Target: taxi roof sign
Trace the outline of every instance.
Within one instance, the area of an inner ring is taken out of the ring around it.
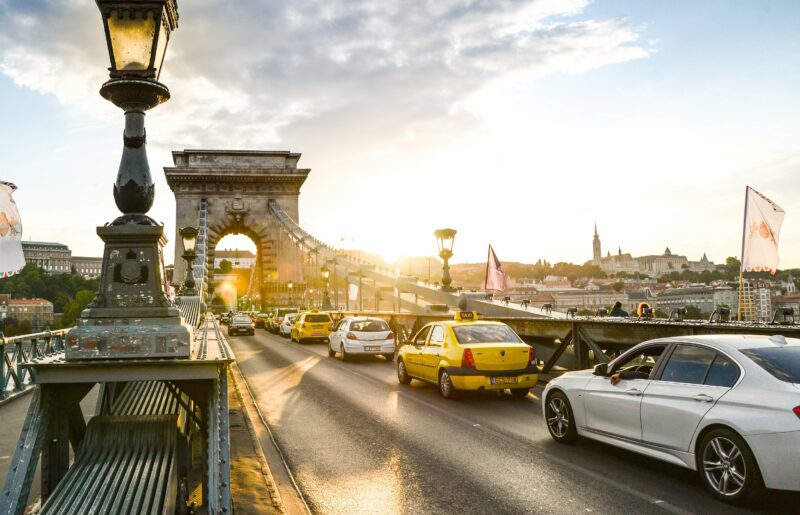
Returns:
[[[478,314],[474,311],[458,311],[455,316],[455,321],[474,321],[478,319]]]

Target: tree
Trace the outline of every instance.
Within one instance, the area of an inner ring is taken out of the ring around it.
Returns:
[[[731,256],[726,258],[725,266],[725,270],[730,274],[739,274],[741,266],[741,262],[737,257]]]
[[[219,271],[224,274],[230,273],[232,269],[232,262],[226,259],[223,259],[220,263]]]
[[[617,281],[619,282],[615,282],[612,287],[613,287],[614,291],[619,292],[623,291],[624,287],[624,283],[621,281]]]
[[[65,305],[63,314],[61,318],[61,327],[72,327],[80,316],[81,312],[91,303],[97,293],[89,290],[82,290],[77,293],[76,298]]]
[[[699,308],[693,305],[685,306],[686,311],[685,315],[685,319],[692,320],[700,320],[705,319],[707,315]]]

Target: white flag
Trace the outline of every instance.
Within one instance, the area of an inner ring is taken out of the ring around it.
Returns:
[[[349,286],[348,297],[350,301],[355,301],[359,298],[358,297],[359,286],[355,284],[349,284]]]
[[[506,277],[501,268],[501,264],[490,244],[489,246],[485,284],[485,291],[504,291],[506,288]]]
[[[784,210],[776,204],[752,188],[748,186],[746,192],[746,200],[743,233],[741,272],[757,272],[768,271],[773,274],[776,272],[779,261],[778,248],[779,234],[785,214]]]
[[[14,184],[0,181],[0,278],[6,278],[20,272],[25,266],[24,254],[22,248],[22,228],[21,221],[17,206],[11,195],[17,188]]]

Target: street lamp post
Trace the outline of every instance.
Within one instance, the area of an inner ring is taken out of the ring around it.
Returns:
[[[292,298],[294,283],[290,280],[287,285],[289,296],[289,306],[291,307],[293,304],[293,298]]]
[[[324,283],[324,287],[322,305],[322,310],[331,310],[332,308],[330,301],[329,293],[329,289],[330,283],[329,284],[330,271],[327,266],[328,265],[323,265],[320,270]]]
[[[198,293],[196,289],[196,284],[194,278],[193,264],[197,256],[196,249],[197,237],[199,233],[198,229],[194,227],[186,227],[179,229],[179,233],[182,239],[184,250],[182,257],[186,262],[186,269],[185,280],[182,291],[182,295],[189,296],[196,296]]]
[[[433,232],[437,240],[439,252],[439,256],[443,261],[442,287],[441,290],[450,292],[455,290],[450,286],[452,282],[450,274],[449,260],[453,255],[453,249],[454,239],[457,231],[453,229],[440,229]]]
[[[123,110],[125,115],[122,156],[113,190],[114,200],[122,214],[110,223],[97,228],[97,233],[105,243],[99,294],[82,314],[78,326],[67,333],[66,360],[115,358],[189,357],[191,353],[191,329],[183,323],[178,310],[167,296],[162,250],[166,242],[163,227],[147,215],[153,203],[155,192],[146,153],[145,112],[169,100],[169,89],[158,81],[171,31],[177,28],[178,16],[175,0],[122,1],[118,0],[96,0],[103,21],[110,62],[110,79],[100,87],[100,95]]]
[[[339,310],[339,302],[337,276],[337,267],[338,263],[335,255],[332,260],[326,260],[326,266],[330,266],[332,273],[333,295],[334,295],[333,306],[335,310]]]

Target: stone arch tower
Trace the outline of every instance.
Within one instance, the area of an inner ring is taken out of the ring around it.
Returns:
[[[207,262],[210,282],[213,278],[214,250],[220,239],[229,234],[244,234],[252,239],[257,249],[257,274],[261,298],[266,299],[288,281],[298,282],[302,280],[298,250],[282,234],[268,207],[269,200],[276,200],[281,208],[299,223],[298,200],[301,188],[311,170],[296,168],[301,154],[282,151],[211,150],[185,150],[173,152],[174,167],[164,167],[167,182],[176,197],[175,261],[174,276],[176,284],[185,276],[185,263],[180,257],[183,252],[182,241],[177,231],[181,227],[198,225],[201,200],[206,199],[208,207]]]

